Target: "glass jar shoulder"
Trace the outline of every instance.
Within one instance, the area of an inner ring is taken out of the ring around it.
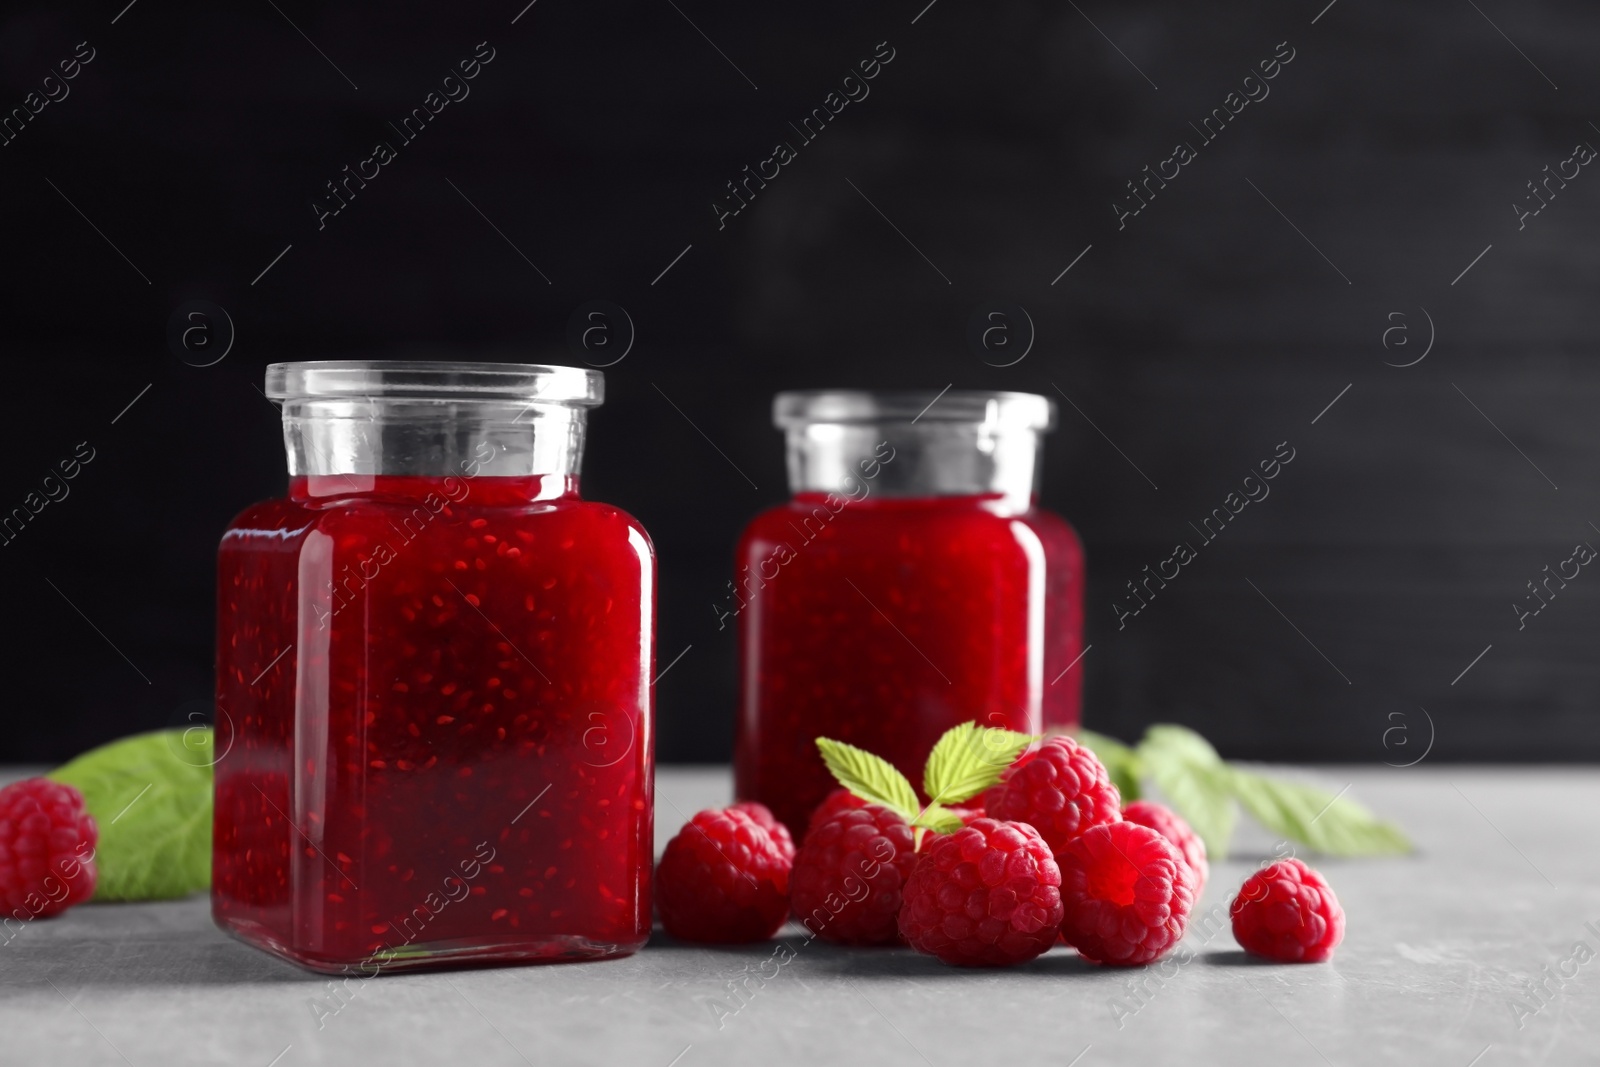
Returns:
[[[280,549],[299,542],[316,526],[317,512],[288,497],[264,499],[250,505],[237,514],[227,525],[221,538],[220,551],[224,553],[252,547],[275,546]]]
[[[653,543],[640,521],[616,506],[571,496],[548,500],[473,500],[469,483],[462,481],[458,490],[401,495],[348,495],[319,499],[273,498],[249,506],[231,521],[223,537],[222,550],[241,548],[247,543],[284,545],[301,542],[313,531],[347,544],[379,538],[409,542],[455,535],[475,537],[491,546],[510,535],[521,541],[569,548],[614,546],[647,562],[654,559]]]
[[[804,555],[807,546],[823,546],[828,554],[871,555],[917,554],[993,560],[996,556],[1028,555],[1042,544],[1050,557],[1081,554],[1076,535],[1063,519],[1034,507],[1018,513],[1002,507],[989,497],[892,498],[851,500],[837,495],[805,494],[758,514],[745,528],[738,553],[745,562],[787,547],[797,555]]]
[[[633,554],[647,565],[655,560],[655,549],[653,541],[641,521],[630,513],[614,505],[574,498],[565,502],[565,506],[573,511],[574,515],[582,515],[582,521],[600,537],[626,543]]]
[[[572,551],[633,559],[646,568],[652,567],[655,559],[654,544],[640,520],[615,505],[573,497],[487,508],[466,518],[469,530],[480,520],[489,519],[484,528],[502,525],[519,541],[527,541],[531,535],[534,550]]]
[[[1034,506],[1015,518],[1034,532],[1051,560],[1063,564],[1081,564],[1084,553],[1082,541],[1075,527],[1064,518],[1050,510]]]

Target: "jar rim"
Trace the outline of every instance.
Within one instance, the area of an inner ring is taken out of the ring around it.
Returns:
[[[947,388],[943,390],[797,390],[777,393],[773,403],[773,425],[783,430],[814,424],[865,424],[885,422],[952,422],[977,424],[994,429],[1052,430],[1056,422],[1056,404],[1044,395],[1012,391],[960,390]]]
[[[603,374],[596,370],[558,365],[430,360],[331,360],[273,363],[265,371],[265,395],[273,401],[330,398],[398,398],[456,400],[500,400],[557,403],[587,407],[598,406],[605,399]]]

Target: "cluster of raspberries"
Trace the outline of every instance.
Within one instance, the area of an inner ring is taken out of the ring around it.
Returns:
[[[1203,842],[1179,816],[1153,801],[1122,803],[1098,757],[1070,738],[1057,735],[1013,763],[974,808],[955,809],[964,826],[948,834],[916,830],[900,814],[839,789],[815,809],[798,852],[787,829],[762,805],[748,802],[697,814],[668,845],[657,871],[657,899],[663,924],[670,935],[690,941],[743,942],[770,939],[790,915],[815,937],[849,946],[906,944],[952,965],[1005,966],[1033,959],[1061,939],[1093,963],[1133,966],[1154,962],[1178,944],[1209,872]],[[1332,891],[1318,873],[1292,858],[1273,863],[1249,877],[1231,903],[1234,936],[1247,951],[1278,961],[1326,960],[1342,937],[1345,917]]]

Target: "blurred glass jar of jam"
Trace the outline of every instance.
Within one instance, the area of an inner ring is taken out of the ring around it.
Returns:
[[[1054,404],[1043,396],[1006,392],[816,392],[779,393],[774,403],[774,423],[785,432],[791,502],[762,513],[749,524],[738,547],[736,577],[719,612],[725,626],[736,615],[739,637],[739,710],[736,733],[736,791],[740,798],[764,802],[798,835],[815,806],[835,787],[813,744],[818,735],[845,741],[889,759],[916,784],[933,743],[949,727],[966,721],[1030,732],[1077,725],[1080,714],[1083,562],[1081,542],[1067,521],[1037,506],[1042,435],[1054,427]]]
[[[654,556],[644,529],[623,511],[578,496],[587,411],[603,399],[599,372],[550,365],[339,360],[269,366],[265,393],[281,406],[289,470],[287,496],[252,506],[234,520],[221,542],[218,567],[217,747],[212,913],[220,927],[249,943],[319,971],[368,974],[422,966],[580,959],[630,954],[649,937],[652,844]]]

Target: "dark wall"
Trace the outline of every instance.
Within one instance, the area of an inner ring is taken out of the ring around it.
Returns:
[[[661,663],[693,645],[660,684],[660,756],[670,761],[726,757],[734,703],[732,630],[717,632],[713,610],[741,524],[786,491],[769,396],[785,386],[978,387],[1042,391],[1062,401],[1061,427],[1049,441],[1044,502],[1077,524],[1090,552],[1088,721],[1123,736],[1154,720],[1188,721],[1236,757],[1410,761],[1433,735],[1432,759],[1592,759],[1600,755],[1600,574],[1585,566],[1538,615],[1517,619],[1530,582],[1600,537],[1596,458],[1600,172],[1573,159],[1576,144],[1600,145],[1600,10],[1591,4],[1287,2],[732,4],[710,0],[358,5],[272,0],[233,5],[112,2],[12,5],[0,20],[0,106],[26,108],[28,92],[69,93],[11,129],[0,156],[6,394],[0,509],[20,505],[84,441],[95,457],[0,553],[9,625],[0,653],[9,704],[0,760],[54,760],[107,737],[179,719],[209,692],[213,547],[230,515],[284,483],[277,414],[255,389],[270,360],[367,356],[609,361],[567,344],[573,310],[597,298],[625,307],[638,333],[593,424],[585,493],[626,506],[652,530],[662,561]],[[1138,615],[1118,621],[1125,583],[1156,563],[1283,441],[1295,460]],[[494,56],[411,144],[391,129],[482,42]],[[864,59],[894,55],[811,144],[791,129]],[[236,333],[226,358],[207,368],[227,330],[212,310],[212,348],[173,344],[168,322],[188,300],[224,308]],[[797,152],[745,210],[720,222],[713,202],[784,140]],[[1024,359],[1026,324],[1011,311],[1008,349],[973,349],[968,322],[992,303],[1025,308],[1035,335]],[[396,156],[335,215],[324,186],[381,142]],[[1182,140],[1196,153],[1136,216],[1124,183],[1164,164]],[[1536,216],[1527,184],[1548,167],[1572,175]],[[42,82],[86,40],[94,56],[69,83]],[[1195,127],[1229,102],[1241,110],[1209,144]],[[1292,58],[1263,83],[1243,79],[1275,54]]]

